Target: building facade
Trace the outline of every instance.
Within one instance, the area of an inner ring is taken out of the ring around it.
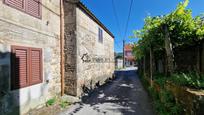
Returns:
[[[0,115],[11,114],[23,114],[36,107],[44,104],[50,98],[60,94],[61,90],[60,85],[61,85],[60,78],[60,0],[1,0],[0,3]]]
[[[125,67],[135,66],[136,62],[135,57],[133,55],[133,51],[132,47],[133,49],[133,44],[126,44],[124,48],[124,53],[125,57],[124,55],[125,59],[124,57],[125,61]]]
[[[81,2],[72,2],[68,1],[64,3],[65,17],[65,94],[76,96],[80,96],[85,93],[99,85],[104,83],[104,81],[112,77],[115,68],[114,65],[114,37],[110,31],[84,6]]]
[[[123,53],[119,52],[121,53],[115,53],[115,69],[122,69],[123,67]]]
[[[120,69],[123,68],[123,59],[116,59],[116,63],[115,61],[116,65],[115,63],[116,69]]]

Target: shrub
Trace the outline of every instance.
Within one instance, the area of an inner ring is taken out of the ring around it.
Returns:
[[[204,78],[199,75],[200,74],[194,73],[176,73],[178,74],[174,74],[168,79],[177,85],[190,87],[193,88],[200,89],[204,89]]]
[[[157,83],[161,89],[162,90],[158,91],[157,92],[156,87],[152,86],[154,87],[149,86],[148,89],[148,91],[153,100],[154,106],[155,104],[155,109],[158,115],[180,115],[183,109],[182,109],[181,105],[180,105],[176,102],[175,98],[171,92],[166,90],[164,86],[166,81],[167,81],[168,78],[165,77],[161,75],[154,75],[157,77],[153,77],[156,79],[154,79],[155,83]],[[145,83],[145,86],[148,86],[147,81],[146,82],[144,78],[142,78],[143,83]]]

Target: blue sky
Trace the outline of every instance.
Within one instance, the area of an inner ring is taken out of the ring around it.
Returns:
[[[124,36],[126,23],[127,23],[128,13],[131,0],[114,0],[116,10],[118,17],[120,29],[119,28],[116,20],[114,15],[114,11],[112,5],[112,0],[81,0],[104,25],[114,34],[115,38],[115,51],[118,52],[122,52],[122,41]],[[137,30],[142,28],[144,23],[144,18],[148,16],[148,15],[153,16],[161,15],[169,13],[175,9],[178,3],[184,1],[182,0],[133,0],[133,5],[129,23],[127,33],[125,38],[126,42],[127,43],[132,42],[136,42],[137,40],[138,39],[133,39],[127,38],[132,35],[132,30]],[[193,13],[193,16],[200,15],[198,14],[204,13],[204,0],[190,0],[190,2],[188,8],[192,9]]]

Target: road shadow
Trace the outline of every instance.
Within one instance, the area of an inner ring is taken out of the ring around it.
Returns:
[[[92,92],[87,95],[82,97],[82,101],[77,108],[76,108],[70,113],[67,115],[74,115],[81,111],[84,107],[88,105],[93,110],[97,112],[97,114],[111,114],[107,112],[113,111],[111,112],[115,113],[119,113],[125,115],[150,115],[154,114],[150,110],[149,105],[143,104],[143,102],[147,103],[147,99],[142,96],[144,96],[148,97],[146,93],[141,85],[136,76],[136,70],[130,70],[124,71],[117,71],[115,72],[116,78],[113,80],[109,80],[106,84],[101,86],[98,88],[93,90],[93,92]]]
[[[16,86],[20,86],[20,77],[17,76],[20,76],[19,67],[19,62],[20,64],[19,58],[15,57],[15,54],[14,54],[10,52],[0,52],[0,115],[20,115],[20,94],[19,90],[14,90],[14,85]],[[14,82],[13,79],[15,73],[16,78]],[[16,68],[12,68],[14,64]],[[14,63],[15,60],[15,65]]]

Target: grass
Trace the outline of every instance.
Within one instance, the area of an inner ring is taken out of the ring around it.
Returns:
[[[55,97],[50,99],[46,102],[46,106],[48,107],[49,106],[58,105],[62,108],[64,108],[62,109],[66,108],[72,104],[67,100],[64,100],[60,98]]]
[[[56,102],[56,97],[53,98],[48,100],[46,103],[47,106],[51,106],[55,104]]]
[[[61,108],[66,108],[70,105],[72,104],[66,100],[60,100],[60,104],[59,104]]]

